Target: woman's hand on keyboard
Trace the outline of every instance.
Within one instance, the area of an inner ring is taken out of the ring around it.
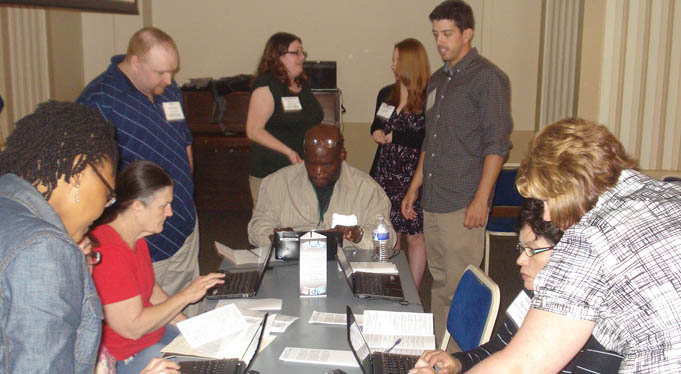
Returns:
[[[185,296],[185,300],[189,303],[193,303],[198,301],[203,298],[207,291],[209,289],[217,284],[225,283],[223,279],[225,275],[224,273],[210,273],[210,274],[196,278],[192,283],[180,292]]]
[[[165,359],[157,358],[153,358],[145,368],[141,372],[141,374],[180,374],[180,366],[176,363]]]

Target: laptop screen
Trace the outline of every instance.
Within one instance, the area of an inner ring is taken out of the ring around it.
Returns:
[[[245,363],[247,369],[249,367],[258,350],[262,340],[262,338],[269,314],[267,313],[264,317],[262,321],[253,335],[250,342],[243,355],[241,361]]]
[[[342,270],[347,278],[349,279],[353,272],[352,268],[349,262],[346,257],[342,248],[338,248],[337,251],[337,258]]]
[[[372,373],[370,359],[370,349],[362,334],[353,312],[349,306],[347,306],[347,335],[351,350],[352,350],[364,374],[368,374]]]

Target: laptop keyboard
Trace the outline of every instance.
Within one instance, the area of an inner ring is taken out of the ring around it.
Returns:
[[[376,352],[375,354],[375,359],[380,360],[382,369],[382,373],[387,374],[405,374],[409,372],[414,366],[418,360],[418,356],[405,355],[395,354],[387,354]]]
[[[208,292],[208,296],[225,295],[243,293],[251,293],[255,288],[259,278],[259,272],[244,272],[240,273],[226,273],[223,284],[217,286]]]
[[[237,373],[238,361],[237,359],[224,359],[220,360],[211,360],[189,361],[179,362],[181,374],[228,374]]]

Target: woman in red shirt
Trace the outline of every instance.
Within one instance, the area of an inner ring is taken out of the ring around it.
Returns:
[[[197,278],[187,287],[175,295],[168,296],[155,281],[153,269],[145,237],[162,232],[165,219],[172,215],[171,204],[173,197],[173,180],[167,172],[153,162],[140,160],[129,164],[116,178],[116,194],[117,202],[104,212],[100,224],[91,232],[99,244],[98,250],[102,255],[101,262],[94,268],[93,277],[103,305],[104,319],[102,343],[117,361],[116,367],[119,374],[133,373],[138,374],[153,357],[160,357],[160,350],[180,333],[174,325],[187,318],[181,313],[185,307],[200,300],[209,288],[222,281],[223,275],[215,273]]]

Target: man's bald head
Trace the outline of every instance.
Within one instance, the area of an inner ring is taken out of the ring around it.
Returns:
[[[318,187],[324,187],[336,181],[340,174],[343,150],[343,137],[338,127],[330,125],[321,124],[308,129],[304,138],[304,159],[309,178],[312,184]]]

